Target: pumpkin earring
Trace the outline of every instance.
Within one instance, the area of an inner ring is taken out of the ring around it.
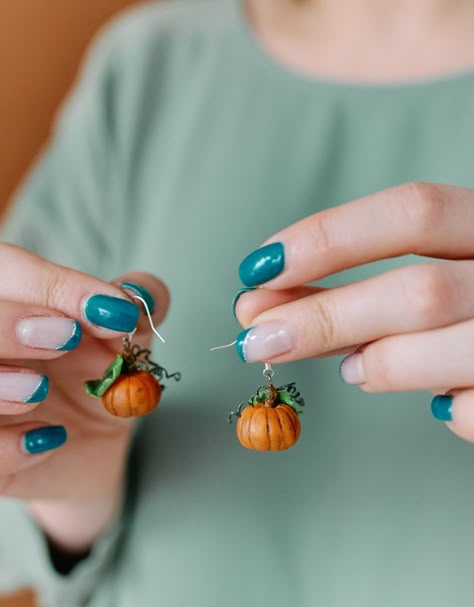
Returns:
[[[109,413],[115,416],[127,418],[144,416],[150,413],[158,406],[164,386],[161,382],[165,379],[174,379],[178,382],[181,378],[181,373],[177,372],[169,374],[166,369],[150,359],[151,350],[142,348],[137,344],[132,345],[132,341],[135,330],[123,339],[123,350],[116,357],[105,371],[103,377],[98,380],[90,380],[84,383],[85,390],[91,396],[102,399],[102,403]],[[145,308],[152,330],[164,344],[165,342],[153,325],[150,311],[146,302],[143,298],[135,295],[131,298],[139,300]]]
[[[228,418],[230,424],[235,416],[237,419],[236,431],[238,440],[244,447],[258,451],[279,451],[288,449],[297,443],[300,435],[301,427],[299,416],[303,413],[299,407],[303,407],[305,403],[303,398],[297,389],[294,382],[277,388],[272,383],[274,372],[270,364],[266,363],[263,373],[269,384],[265,386],[260,386],[247,402],[241,402],[236,411],[231,411]]]
[[[228,417],[229,423],[233,423],[233,417],[237,418],[236,432],[239,442],[246,448],[258,451],[279,451],[286,450],[295,445],[299,438],[301,431],[301,425],[299,417],[302,413],[301,408],[305,403],[294,382],[277,388],[272,383],[274,372],[270,364],[266,363],[263,374],[269,385],[260,386],[247,402],[241,402],[235,411],[231,411]],[[214,347],[211,351],[227,348],[235,345],[235,341],[230,344]]]

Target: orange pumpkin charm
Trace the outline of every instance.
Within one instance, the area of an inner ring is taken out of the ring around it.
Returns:
[[[100,380],[92,380],[85,382],[84,387],[88,394],[101,399],[108,412],[115,416],[127,418],[143,416],[152,412],[158,406],[164,386],[160,383],[163,378],[173,378],[178,381],[182,378],[180,373],[169,374],[166,370],[150,359],[151,350],[143,350],[137,345],[131,347],[128,341],[124,341],[124,350],[121,355],[117,355],[115,359],[109,366]]]
[[[298,416],[294,409],[288,405],[282,404],[272,407],[266,407],[264,403],[256,403],[255,405],[246,407],[237,422],[237,436],[240,442],[244,447],[260,451],[274,451],[285,450],[293,446],[300,436],[301,426]]]
[[[113,415],[121,417],[130,417],[143,416],[152,412],[158,405],[161,395],[162,389],[159,383],[152,374],[147,371],[142,370],[135,373],[121,375],[105,393],[102,397],[102,401],[106,409]]]
[[[266,387],[260,387],[255,395],[251,397],[242,412],[243,402],[239,407],[236,413],[232,412],[229,417],[230,422],[233,414],[238,417],[237,428],[237,438],[244,447],[258,451],[278,451],[285,450],[293,446],[298,440],[301,430],[301,426],[296,406],[304,406],[304,401],[293,383],[277,389],[271,384]]]

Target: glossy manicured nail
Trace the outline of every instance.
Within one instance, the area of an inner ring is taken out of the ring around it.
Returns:
[[[155,308],[155,302],[153,297],[151,293],[146,289],[142,286],[135,283],[129,282],[123,282],[121,285],[122,288],[128,292],[132,296],[137,295],[143,299],[146,303],[149,309],[150,313],[153,313]]]
[[[281,355],[291,350],[293,346],[293,340],[285,323],[277,322],[250,328],[241,332],[237,337],[236,346],[237,352],[240,358],[243,362],[250,363],[259,361],[265,362],[279,355]]]
[[[437,395],[432,399],[431,406],[431,410],[432,414],[437,420],[444,421],[452,421],[452,409],[453,397],[445,395]]]
[[[138,306],[127,300],[110,296],[97,294],[90,297],[85,303],[84,312],[87,319],[94,324],[109,329],[122,332],[130,332],[135,329],[139,318],[140,311]]]
[[[37,403],[45,400],[49,390],[49,381],[47,376],[33,373],[17,372],[0,372],[0,400],[14,402],[33,403]]]
[[[284,255],[284,248],[281,242],[276,242],[260,248],[248,255],[241,263],[239,269],[239,275],[241,280],[245,285],[250,287],[262,284],[276,277],[283,271],[285,262]]]
[[[239,289],[235,294],[232,300],[231,306],[234,317],[236,317],[235,312],[236,306],[239,299],[244,293],[256,290],[256,287],[247,287],[245,288]]]
[[[67,433],[65,427],[57,425],[59,426],[47,426],[35,429],[28,432],[23,436],[23,447],[26,452],[27,453],[32,455],[56,449],[63,445],[67,439]]]
[[[63,351],[69,351],[75,349],[79,344],[81,340],[82,334],[81,326],[77,321],[65,318],[55,317],[32,317],[21,319],[17,325],[17,336],[21,344],[29,347]]]
[[[347,356],[341,363],[339,370],[341,377],[345,383],[358,385],[363,384],[366,380],[363,364],[362,355],[357,353]]]

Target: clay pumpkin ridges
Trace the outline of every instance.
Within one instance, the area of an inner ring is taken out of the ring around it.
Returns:
[[[252,407],[247,407],[242,413],[238,420],[237,425],[237,435],[239,440],[243,446],[247,448],[252,449],[252,445],[249,441],[249,427],[250,421],[252,414]]]
[[[155,378],[146,371],[142,371],[133,376],[135,391],[131,392],[129,401],[131,410],[133,416],[138,416],[150,413],[158,404],[161,394],[161,387]],[[130,386],[130,392],[132,387]]]
[[[247,448],[258,451],[279,451],[288,449],[296,443],[300,435],[301,425],[297,414],[292,407],[285,404],[280,404],[273,408],[267,407],[262,403],[256,403],[252,406],[245,407],[237,423],[237,436],[242,445]]]
[[[247,406],[243,411],[238,421],[237,426],[237,435],[239,440],[244,447],[255,450],[256,448],[253,444],[251,438],[251,434],[252,422],[255,411],[263,406],[261,403],[256,403],[255,405]]]
[[[153,402],[155,395],[151,385],[149,381],[142,381],[141,385],[137,391],[137,395],[139,393],[141,397],[141,402],[149,403]],[[138,401],[135,404],[135,408],[137,408],[139,404]]]
[[[270,447],[271,451],[281,450],[283,441],[283,429],[281,424],[279,415],[277,409],[272,408],[267,411],[267,429]]]
[[[286,405],[281,405],[277,407],[277,412],[282,427],[283,449],[287,449],[296,443],[299,437],[301,426],[297,415],[292,408]]]
[[[130,399],[132,411],[134,415],[142,415],[151,412],[155,407],[154,403],[158,403],[161,393],[161,388],[155,378],[148,373],[142,372],[134,376],[136,387],[134,398]]]
[[[261,406],[256,408],[250,422],[250,431],[249,436],[253,449],[260,451],[268,451],[270,448],[270,442],[268,432],[267,416],[268,410],[263,406]]]
[[[161,393],[161,387],[157,380],[145,370],[134,373],[121,376],[107,391],[102,398],[104,405],[111,414],[121,417],[143,416],[149,413],[155,409],[160,399]]]

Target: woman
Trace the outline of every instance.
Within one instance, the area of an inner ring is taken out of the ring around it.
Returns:
[[[472,360],[473,176],[470,158],[474,152],[472,2],[432,0],[421,3],[351,2],[207,0],[145,7],[116,22],[97,43],[78,86],[62,114],[51,146],[18,196],[5,230],[5,243],[1,248],[1,356],[5,364],[0,382],[2,420],[0,471],[3,500],[0,507],[2,585],[7,589],[27,584],[37,587],[43,604],[209,606],[469,605],[471,600],[471,447],[429,420],[429,390],[438,395],[432,410],[465,440],[474,438]],[[83,381],[100,376],[138,322],[137,344],[150,344],[149,324],[132,294],[155,301],[154,322],[161,323],[168,309],[167,284],[174,300],[153,357],[169,369],[183,372],[182,383],[168,385],[158,412],[137,426],[111,416],[82,390]],[[277,386],[294,381],[306,399],[300,442],[289,451],[267,455],[242,449],[226,414],[263,384],[262,363],[296,362],[274,368]],[[235,312],[245,328],[236,341],[243,365],[229,352],[209,352],[238,332],[227,305],[238,284],[235,268],[240,272],[245,288],[262,287],[234,298]],[[450,261],[433,263],[407,256],[411,253]],[[340,353],[352,353],[341,366],[342,383],[338,375]]]

